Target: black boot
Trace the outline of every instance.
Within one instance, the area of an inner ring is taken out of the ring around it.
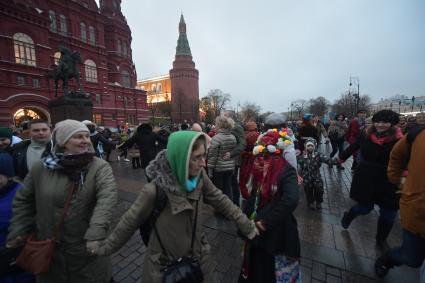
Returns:
[[[347,212],[344,212],[343,218],[341,220],[341,224],[344,229],[348,229],[348,228],[350,225],[352,221],[355,217],[352,213],[351,210]]]
[[[382,250],[384,251],[389,249],[389,246],[386,240],[388,236],[391,231],[393,224],[390,224],[383,221],[378,220],[377,230],[376,239],[376,246]]]
[[[375,261],[374,269],[375,267],[375,272],[378,277],[381,278],[385,277],[389,271],[394,265],[391,264],[387,258],[385,254],[381,256]]]

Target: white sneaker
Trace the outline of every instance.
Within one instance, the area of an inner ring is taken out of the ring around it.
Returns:
[[[124,158],[123,161],[128,162],[130,162],[130,160],[126,158]]]

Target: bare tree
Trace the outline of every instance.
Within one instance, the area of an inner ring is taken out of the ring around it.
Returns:
[[[147,106],[151,114],[152,123],[155,124],[155,120],[156,114],[158,111],[159,107],[159,103],[154,101],[154,96],[149,96],[147,102]]]
[[[330,105],[330,102],[325,98],[321,96],[318,96],[320,97],[310,99],[308,103],[308,112],[320,116],[324,115],[327,111]]]
[[[293,101],[291,104],[296,114],[297,112],[298,119],[301,119],[301,115],[305,110],[307,102],[307,101],[303,99],[300,99]]]
[[[245,102],[241,109],[241,114],[242,120],[247,121],[256,121],[259,117],[261,109],[261,105],[260,107],[258,104],[251,102]]]
[[[208,95],[200,99],[200,107],[202,111],[206,112],[206,122],[212,122],[214,118],[220,115],[221,111],[225,109],[226,105],[230,102],[231,98],[231,94],[224,93],[219,89],[214,89],[209,91]]]
[[[166,93],[165,96],[165,101],[161,102],[158,106],[158,110],[166,117],[170,118],[171,119],[172,106],[171,105],[171,95],[168,93]]]
[[[340,98],[336,100],[332,106],[332,111],[336,113],[341,113],[345,115],[349,118],[355,117],[357,113],[356,114],[357,103],[356,99],[351,93],[347,91],[346,93],[341,94]],[[361,95],[359,98],[358,105],[358,109],[367,110],[365,111],[369,112],[371,99],[369,95]]]

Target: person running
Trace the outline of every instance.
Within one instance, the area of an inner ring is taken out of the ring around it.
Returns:
[[[401,191],[400,206],[400,217],[402,229],[402,242],[401,246],[389,250],[376,260],[375,265],[375,271],[378,277],[383,277],[388,273],[391,268],[402,265],[406,265],[416,268],[420,267],[425,258],[425,184],[424,167],[423,162],[425,158],[425,132],[424,128],[413,129],[395,145],[391,153],[387,173],[390,182],[399,187]],[[408,175],[403,186],[402,180],[403,172],[407,163]],[[412,137],[409,135],[416,135]]]
[[[101,255],[109,255],[118,251],[150,216],[154,208],[155,200],[158,190],[162,190],[166,195],[167,201],[165,206],[156,219],[154,226],[148,241],[141,277],[141,282],[157,283],[164,282],[164,269],[179,258],[188,257],[195,258],[199,264],[203,274],[203,283],[215,282],[213,272],[210,255],[210,247],[207,239],[202,231],[202,224],[200,218],[205,208],[205,204],[209,204],[219,212],[235,222],[242,234],[252,240],[258,233],[253,222],[248,219],[237,206],[212,183],[205,170],[206,146],[205,136],[201,133],[192,131],[179,131],[170,135],[167,149],[160,152],[147,168],[147,174],[152,181],[144,186],[135,202],[123,216],[111,235],[104,241],[98,243],[97,247],[93,249],[94,253]]]
[[[382,110],[375,113],[372,118],[373,124],[370,128],[359,137],[356,142],[350,145],[346,150],[339,154],[338,162],[346,161],[354,152],[360,150],[361,160],[353,176],[350,193],[350,197],[357,202],[350,210],[344,213],[341,223],[344,229],[348,229],[351,223],[357,216],[369,214],[373,209],[375,204],[380,207],[379,217],[377,226],[376,241],[377,246],[383,249],[388,247],[386,240],[392,228],[397,214],[399,197],[396,193],[397,187],[389,182],[387,175],[387,168],[390,157],[390,153],[393,147],[402,136],[401,131],[395,126],[399,121],[399,114],[389,110]]]
[[[56,241],[52,263],[48,272],[37,274],[37,283],[56,283],[60,282],[79,283],[88,283],[92,282],[109,283],[112,276],[112,268],[110,258],[96,256],[87,252],[95,240],[105,239],[109,231],[112,219],[112,213],[117,202],[117,188],[111,166],[105,161],[94,156],[95,152],[90,140],[90,131],[82,122],[68,119],[57,123],[53,132],[53,146],[51,152],[36,163],[26,177],[23,188],[16,193],[13,204],[13,213],[7,238],[7,247],[16,248],[22,246],[29,235],[33,235],[37,241],[52,239]],[[66,203],[66,199],[70,199],[69,208],[61,225],[59,223]],[[61,226],[61,230],[56,231],[56,226]]]

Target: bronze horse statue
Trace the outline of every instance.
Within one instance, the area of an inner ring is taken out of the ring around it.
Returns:
[[[62,45],[58,48],[60,49],[61,56],[57,67],[53,69],[50,75],[54,79],[55,85],[55,98],[58,94],[58,81],[62,79],[62,87],[64,95],[67,96],[69,95],[68,83],[70,79],[75,78],[78,88],[79,92],[83,91],[80,81],[80,73],[76,65],[78,63],[83,64],[79,51],[71,52],[69,49]]]

